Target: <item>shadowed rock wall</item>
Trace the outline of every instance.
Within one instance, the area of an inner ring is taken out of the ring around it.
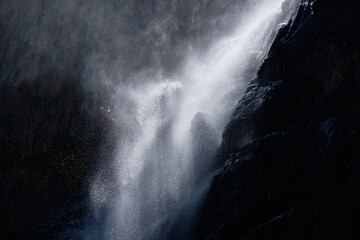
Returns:
[[[355,32],[360,28],[359,10],[360,6],[359,1],[332,1],[319,0],[303,2],[295,19],[281,29],[267,58],[258,73],[258,78],[253,81],[240,101],[223,135],[223,143],[219,159],[225,166],[213,180],[198,221],[197,230],[194,239],[359,239],[360,233],[358,226],[360,191],[360,78],[359,39]]]

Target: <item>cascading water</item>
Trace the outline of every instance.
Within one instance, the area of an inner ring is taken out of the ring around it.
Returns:
[[[197,44],[190,44],[178,65],[177,70],[165,75],[162,70],[150,69],[156,73],[137,79],[132,84],[120,85],[115,96],[127,100],[119,103],[127,106],[119,106],[117,112],[118,125],[121,129],[115,161],[110,167],[114,173],[111,183],[102,180],[101,173],[94,180],[91,191],[91,200],[95,215],[102,211],[102,226],[90,226],[85,235],[85,239],[122,239],[126,240],[139,239],[186,239],[189,222],[201,195],[208,185],[214,170],[214,157],[221,140],[221,133],[248,81],[255,77],[257,70],[264,59],[281,22],[288,19],[291,11],[296,5],[295,1],[286,1],[286,12],[280,12],[284,0],[260,0],[252,2],[243,2],[245,11],[239,12],[239,19],[233,19],[231,33],[211,39],[211,44],[205,49],[196,49]],[[134,74],[133,79],[140,77]]]

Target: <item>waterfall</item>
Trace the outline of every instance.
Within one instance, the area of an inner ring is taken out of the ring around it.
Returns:
[[[176,48],[163,48],[159,45],[151,54],[156,64],[150,64],[138,71],[126,75],[127,80],[113,87],[115,107],[108,111],[113,111],[115,121],[119,134],[114,161],[95,174],[90,193],[90,200],[95,217],[101,220],[87,228],[84,239],[121,239],[125,240],[142,239],[186,239],[188,227],[191,222],[191,218],[214,173],[214,158],[221,139],[221,134],[236,104],[250,80],[254,78],[270,47],[280,24],[288,19],[296,1],[270,0],[258,0],[256,1],[241,1],[241,7],[234,8],[231,20],[221,26],[229,27],[218,35],[205,35],[212,37],[182,38],[187,44],[178,44]],[[167,51],[166,56],[178,56],[168,62],[173,68],[158,68],[167,59],[156,59],[164,56],[163,51]],[[204,7],[210,1],[204,1],[198,8]],[[111,172],[111,177],[107,176],[104,172]],[[228,4],[237,5],[230,0]],[[171,33],[161,37],[168,38]],[[181,27],[175,24],[174,28]],[[161,41],[157,39],[148,41]]]

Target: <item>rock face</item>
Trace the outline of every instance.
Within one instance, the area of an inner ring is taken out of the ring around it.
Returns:
[[[224,133],[219,159],[226,165],[213,180],[199,217],[194,239],[359,239],[360,187],[360,80],[359,37],[353,32],[360,28],[360,20],[358,16],[360,5],[358,1],[317,0],[303,2],[295,19],[281,29],[272,47],[268,57],[258,72],[258,78],[253,81],[240,101]]]

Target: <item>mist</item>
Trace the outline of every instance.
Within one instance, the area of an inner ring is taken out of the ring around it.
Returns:
[[[1,37],[5,45],[7,37],[18,40],[9,51],[22,51],[21,59],[15,64],[22,65],[26,62],[31,67],[21,72],[31,84],[36,82],[37,71],[69,71],[84,92],[102,100],[101,110],[109,116],[115,137],[113,158],[104,165],[100,164],[92,179],[89,189],[90,221],[84,221],[84,228],[76,234],[85,239],[186,239],[190,237],[192,224],[199,204],[216,170],[216,152],[222,140],[221,135],[226,124],[249,82],[253,79],[265,58],[281,24],[289,19],[297,4],[297,0],[257,0],[231,1],[209,0],[183,1],[97,0],[17,1],[5,0],[0,3],[1,22],[8,22],[0,28],[5,34]],[[3,74],[0,83],[17,85],[9,74]],[[56,88],[59,82],[49,82],[52,88]],[[44,57],[33,60],[34,54]],[[18,67],[8,66],[9,71]]]
[[[210,3],[202,2],[183,5],[174,1],[164,17],[157,15],[154,20],[140,26],[141,31],[133,33],[136,39],[131,48],[136,48],[130,57],[121,62],[110,62],[106,52],[95,52],[86,64],[94,72],[89,78],[100,79],[112,89],[112,103],[108,111],[112,112],[119,135],[114,161],[108,167],[112,171],[102,171],[95,180],[91,189],[92,208],[99,220],[95,225],[102,225],[99,229],[92,225],[85,232],[85,239],[185,239],[190,237],[192,223],[198,205],[209,184],[211,178],[216,171],[215,164],[216,151],[221,142],[221,135],[225,125],[248,83],[255,77],[257,71],[265,57],[281,23],[290,17],[291,11],[281,12],[283,0],[227,3],[228,15],[225,10],[217,16],[205,12]],[[206,17],[220,19],[217,28],[215,23],[201,19],[199,15],[203,10]],[[161,12],[162,4],[158,3],[155,8]],[[186,15],[178,17],[180,11],[185,11]],[[296,1],[288,3],[294,8]]]

